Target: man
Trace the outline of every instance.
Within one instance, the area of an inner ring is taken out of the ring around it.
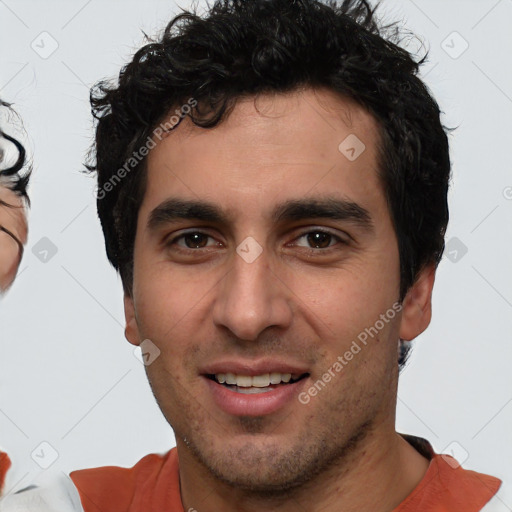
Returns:
[[[4,295],[13,283],[22,258],[24,246],[27,241],[28,232],[27,217],[27,209],[30,204],[27,189],[31,173],[31,167],[27,162],[25,149],[20,142],[0,129],[0,295]],[[80,510],[79,497],[76,490],[64,475],[60,478],[56,478],[43,489],[35,489],[31,487],[18,494],[11,494],[8,486],[7,475],[12,478],[11,461],[9,457],[0,447],[0,510],[27,512],[35,507],[47,507],[46,510],[59,511]],[[10,108],[9,104],[0,100],[0,108]],[[11,484],[17,480],[11,480]]]
[[[117,86],[102,83],[92,96],[93,113],[98,120],[93,168],[98,178],[98,209],[110,261],[120,273],[125,291],[126,338],[141,347],[152,392],[176,436],[177,447],[164,455],[149,455],[130,469],[109,467],[72,472],[71,477],[85,511],[250,512],[264,510],[411,512],[506,510],[496,495],[502,481],[494,477],[462,469],[452,457],[435,454],[427,441],[395,432],[396,397],[399,368],[405,361],[408,343],[426,329],[430,321],[432,289],[448,220],[447,195],[450,168],[447,137],[440,122],[438,106],[417,76],[418,62],[383,36],[366,1],[351,1],[327,5],[313,0],[228,0],[216,2],[203,18],[186,12],[172,21],[161,39],[142,48],[121,74]]]
[[[25,151],[23,146],[14,138],[5,133],[0,128],[0,296],[8,290],[15,278],[23,253],[23,247],[26,242],[28,233],[26,214],[26,208],[29,202],[26,189],[31,171],[23,171],[25,164]],[[11,464],[9,457],[0,448],[0,495],[1,495],[7,472]],[[0,100],[0,108],[9,108],[8,104]]]
[[[24,244],[26,243],[27,235],[26,207],[28,203],[28,197],[26,193],[26,189],[28,182],[29,174],[19,175],[25,164],[25,151],[23,147],[17,140],[0,130],[0,293],[7,291],[14,279],[22,257]],[[8,158],[15,150],[17,153],[15,161],[11,166]],[[8,107],[6,103],[0,101],[0,107]]]

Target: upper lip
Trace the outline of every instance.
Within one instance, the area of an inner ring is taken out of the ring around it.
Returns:
[[[241,375],[253,376],[262,375],[268,373],[279,373],[302,374],[309,372],[303,365],[274,359],[264,359],[255,361],[227,360],[218,361],[207,365],[199,371],[204,375],[213,375],[223,373],[231,373]]]

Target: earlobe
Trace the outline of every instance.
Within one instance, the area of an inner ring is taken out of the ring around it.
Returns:
[[[432,296],[432,292],[435,276],[435,265],[427,265],[419,274],[415,282],[408,291],[404,299],[400,329],[400,338],[407,341],[411,341],[424,331],[428,326],[431,320],[432,306],[431,302]]]
[[[141,341],[135,313],[135,308],[133,302],[133,298],[126,294],[124,296],[124,304],[125,320],[126,324],[125,329],[125,337],[127,341],[134,345],[138,346]]]

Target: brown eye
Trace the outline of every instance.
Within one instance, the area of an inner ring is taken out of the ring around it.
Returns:
[[[207,246],[208,242],[209,236],[205,234],[197,232],[193,232],[195,233],[190,233],[186,234],[181,237],[184,242],[186,247],[191,249],[198,248],[202,248]]]
[[[325,248],[330,247],[333,237],[330,233],[320,232],[311,232],[306,235],[307,241],[310,247],[315,248]]]

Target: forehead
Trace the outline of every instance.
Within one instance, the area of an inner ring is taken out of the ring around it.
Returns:
[[[155,206],[170,196],[182,196],[192,199],[207,199],[222,204],[226,210],[243,211],[255,214],[270,210],[276,202],[310,196],[317,197],[335,193],[346,199],[368,202],[383,201],[383,194],[377,175],[377,153],[378,127],[373,117],[360,106],[330,91],[308,89],[284,94],[268,94],[239,100],[228,117],[214,128],[206,129],[198,127],[187,118],[149,153],[147,164],[147,186],[141,212]]]

